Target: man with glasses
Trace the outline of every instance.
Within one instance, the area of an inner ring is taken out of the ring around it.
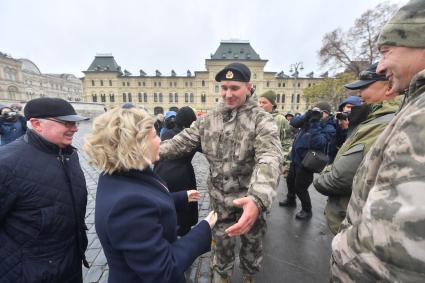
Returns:
[[[384,27],[378,40],[378,47],[381,57],[376,73],[385,75],[390,81],[392,91],[400,93],[406,92],[406,98],[403,106],[379,137],[364,159],[353,181],[353,190],[347,211],[347,215],[341,226],[340,232],[334,238],[332,244],[331,270],[333,282],[425,282],[425,70],[425,0],[413,0],[400,9]]]
[[[78,131],[77,122],[89,119],[77,114],[71,104],[59,98],[38,98],[28,102],[24,110],[29,129],[23,137],[0,148],[0,282],[82,282],[82,274],[81,263],[88,267],[84,254],[87,244],[86,227],[84,222],[87,199],[87,193],[84,175],[80,166],[76,149],[71,145],[74,134]]]

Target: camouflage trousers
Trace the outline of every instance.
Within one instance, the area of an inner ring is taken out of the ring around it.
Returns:
[[[218,215],[218,220],[212,232],[213,233],[212,238],[213,239],[211,264],[212,270],[218,272],[221,276],[230,278],[232,274],[235,258],[235,252],[236,238],[227,236],[225,232],[226,229],[237,222],[242,213],[242,209],[233,206],[231,207],[220,204],[211,199],[211,205]],[[266,231],[266,223],[263,214],[260,214],[250,231],[246,234],[240,236],[241,241],[241,245],[239,253],[240,266],[244,274],[256,274],[260,269],[263,257],[262,252],[263,247],[262,242],[263,237]]]
[[[282,142],[283,161],[282,163],[283,171],[282,176],[283,174],[286,178],[287,172],[289,171],[290,157],[289,159],[292,146],[292,139],[289,139]]]

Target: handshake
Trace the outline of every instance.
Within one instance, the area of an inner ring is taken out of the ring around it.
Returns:
[[[322,116],[322,111],[319,110],[321,109],[315,108],[312,109],[307,111],[305,115],[305,120],[311,122],[309,123],[318,122],[321,120]]]

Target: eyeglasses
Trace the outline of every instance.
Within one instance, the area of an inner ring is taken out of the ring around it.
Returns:
[[[371,71],[366,70],[361,72],[360,71],[359,79],[362,80],[386,80],[386,76],[384,75],[380,75],[376,73]]]
[[[70,128],[75,127],[79,125],[79,122],[69,121],[64,121],[51,118],[45,118],[43,119],[48,120],[56,122],[61,124],[68,128]]]

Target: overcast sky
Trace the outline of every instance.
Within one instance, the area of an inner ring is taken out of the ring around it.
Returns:
[[[305,67],[304,74],[314,70],[317,74],[321,71],[317,54],[324,34],[340,27],[345,30],[352,26],[355,19],[368,9],[373,8],[383,0],[246,0],[242,1],[220,0],[211,1],[207,0],[77,0],[66,1],[58,0],[0,0],[0,51],[9,54],[15,58],[27,58],[33,61],[43,73],[71,73],[79,77],[83,76],[82,71],[87,69],[97,53],[112,53],[119,65],[137,76],[140,68],[152,76],[157,69],[167,76],[173,68],[179,75],[184,75],[188,69],[195,71],[205,70],[205,60],[216,51],[222,39],[236,39],[249,40],[252,46],[262,59],[268,59],[265,71],[289,71],[290,64],[302,61]],[[405,4],[407,0],[389,0],[390,3]]]

